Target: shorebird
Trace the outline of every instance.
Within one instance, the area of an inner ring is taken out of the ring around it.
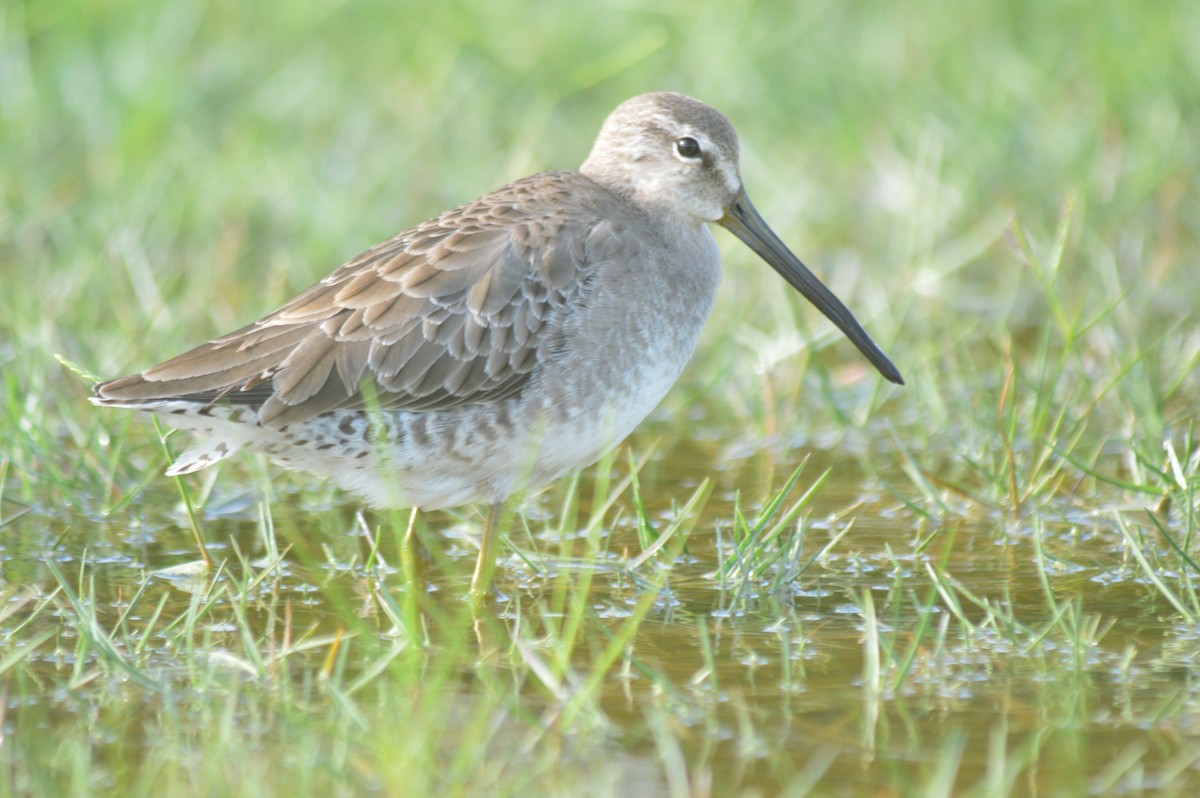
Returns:
[[[625,101],[609,115],[580,171],[543,172],[512,182],[369,249],[262,319],[143,371],[94,386],[93,404],[154,412],[169,424],[200,436],[168,469],[170,476],[195,472],[248,447],[285,466],[326,475],[373,506],[436,509],[481,502],[489,506],[470,592],[477,597],[490,591],[495,561],[498,509],[517,490],[545,485],[566,473],[595,462],[646,418],[680,376],[712,307],[721,272],[719,251],[707,225],[716,222],[737,236],[837,325],[887,380],[903,385],[901,374],[846,308],[775,235],[748,199],[739,174],[739,144],[733,125],[714,108],[679,93],[650,93]]]

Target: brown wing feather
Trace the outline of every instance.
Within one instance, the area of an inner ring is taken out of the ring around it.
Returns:
[[[471,402],[493,401],[516,393],[527,382],[552,329],[551,320],[568,312],[587,286],[586,238],[600,220],[586,210],[602,203],[605,190],[577,173],[546,173],[514,182],[472,203],[446,213],[363,253],[264,319],[139,373],[96,386],[96,397],[103,403],[130,404],[161,399],[225,400],[259,406],[262,422],[277,427],[341,408],[363,408],[365,383],[382,407],[432,411]]]

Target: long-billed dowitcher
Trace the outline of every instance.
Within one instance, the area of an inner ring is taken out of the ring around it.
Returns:
[[[96,385],[93,403],[149,411],[202,437],[167,470],[173,475],[198,471],[247,446],[284,465],[323,474],[375,506],[437,509],[478,501],[490,505],[471,590],[477,595],[490,588],[494,563],[497,509],[517,489],[544,485],[571,470],[593,463],[623,438],[658,404],[688,362],[712,305],[720,274],[720,255],[706,223],[719,223],[744,242],[835,323],[888,380],[902,385],[900,373],[839,300],[791,253],[756,212],[741,185],[737,134],[721,112],[676,93],[652,93],[629,99],[609,115],[579,172],[547,172],[520,179],[365,251],[280,308],[256,322],[138,373]]]

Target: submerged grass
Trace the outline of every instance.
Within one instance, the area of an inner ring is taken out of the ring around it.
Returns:
[[[0,795],[959,795],[1194,794],[1200,782],[1199,501],[1200,332],[1196,331],[1200,113],[1200,11],[1185,3],[1083,5],[1065,0],[881,8],[845,3],[540,7],[535,15],[512,3],[241,5],[218,1],[83,3],[7,3],[0,24]],[[152,363],[264,313],[370,243],[525,172],[577,165],[604,114],[628,95],[661,88],[684,89],[729,113],[742,135],[744,179],[763,214],[863,320],[908,378],[904,390],[884,385],[827,325],[728,242],[726,282],[699,356],[658,413],[607,461],[508,510],[498,581],[503,598],[484,612],[464,601],[480,517],[471,509],[428,516],[361,512],[328,485],[242,457],[172,483],[160,475],[176,442],[144,420],[87,406],[87,383]]]

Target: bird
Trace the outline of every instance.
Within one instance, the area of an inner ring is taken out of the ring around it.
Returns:
[[[489,594],[493,584],[500,507],[516,492],[540,487],[595,462],[625,438],[662,400],[690,359],[716,298],[722,258],[708,225],[719,224],[743,242],[833,322],[888,381],[903,385],[901,373],[840,300],[788,249],[751,204],[740,177],[738,136],[729,120],[716,109],[683,94],[659,91],[629,98],[609,114],[579,171],[546,171],[516,180],[369,248],[267,316],[142,371],[93,386],[94,405],[149,411],[171,426],[196,433],[197,441],[169,465],[168,476],[196,472],[248,448],[286,467],[322,474],[373,507],[433,510],[483,502],[488,508],[470,590],[473,598]]]

